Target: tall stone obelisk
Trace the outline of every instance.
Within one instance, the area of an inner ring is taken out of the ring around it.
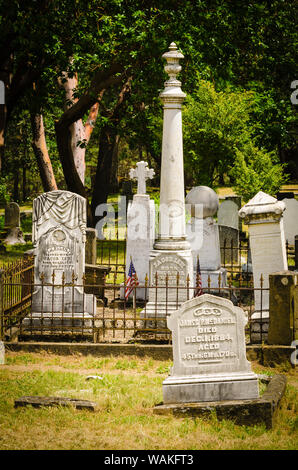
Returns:
[[[193,263],[191,251],[186,235],[183,154],[182,121],[182,103],[186,96],[181,89],[181,82],[176,78],[181,69],[178,61],[184,58],[183,54],[178,51],[175,43],[171,43],[168,51],[162,56],[166,61],[165,70],[169,76],[164,89],[160,96],[163,106],[163,126],[162,155],[160,187],[159,233],[150,255],[149,266],[149,301],[146,307],[146,316],[164,317],[177,309],[181,304],[193,295],[193,290],[186,287],[192,287],[193,271]]]

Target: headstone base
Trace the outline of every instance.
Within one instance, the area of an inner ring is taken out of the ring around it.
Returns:
[[[77,313],[73,314],[65,313],[62,318],[61,314],[53,313],[41,313],[39,312],[30,314],[30,317],[27,317],[23,320],[22,325],[25,329],[33,329],[37,331],[37,332],[41,330],[45,332],[48,330],[52,332],[56,330],[66,332],[70,330],[74,333],[76,332],[90,334],[93,330],[92,321],[93,323],[93,316],[88,313]]]
[[[218,401],[226,401],[250,399],[254,399],[259,398],[258,385],[258,378],[253,372],[245,374],[236,374],[213,376],[180,376],[169,376],[163,383],[163,401],[165,404],[170,403],[188,403]]]

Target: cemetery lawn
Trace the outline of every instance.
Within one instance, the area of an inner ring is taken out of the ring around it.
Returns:
[[[172,362],[154,360],[149,358],[125,357],[112,357],[96,358],[92,356],[61,356],[45,353],[15,353],[7,351],[4,365],[0,365],[0,450],[187,450],[222,450],[226,449],[249,450],[292,450],[297,449],[298,439],[298,420],[297,416],[298,380],[297,370],[288,366],[272,368],[265,368],[256,363],[252,363],[253,369],[258,374],[265,373],[271,375],[278,373],[286,373],[288,381],[287,390],[280,409],[275,427],[271,430],[266,430],[264,426],[245,427],[235,425],[229,421],[218,421],[216,417],[200,419],[182,418],[154,415],[152,410],[154,405],[162,401],[162,383],[168,372]],[[69,407],[33,408],[29,406],[22,408],[14,408],[14,400],[24,395],[37,396],[55,396],[86,399],[97,403],[99,409],[95,412],[75,410]],[[86,380],[89,375],[95,375],[101,378]]]

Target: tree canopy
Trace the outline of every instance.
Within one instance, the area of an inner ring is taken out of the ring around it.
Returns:
[[[242,157],[247,168],[255,169],[256,160],[251,154],[266,156],[266,161],[274,166],[276,174],[281,173],[285,163],[292,178],[298,178],[295,160],[297,153],[297,111],[290,101],[291,82],[296,79],[297,49],[298,34],[295,22],[295,4],[288,0],[268,2],[264,0],[249,3],[214,0],[137,1],[111,0],[98,1],[36,0],[17,2],[0,0],[0,79],[5,83],[6,95],[5,105],[0,107],[0,155],[2,162],[2,183],[12,190],[16,176],[12,169],[13,150],[18,138],[17,116],[25,116],[35,123],[38,116],[43,116],[48,151],[57,185],[83,195],[91,202],[89,222],[94,225],[94,211],[97,204],[104,201],[115,186],[116,173],[123,160],[131,161],[145,155],[158,170],[160,164],[162,111],[158,96],[165,78],[161,56],[174,39],[185,56],[181,75],[182,87],[187,94],[184,122],[185,144],[185,177],[190,183],[215,185],[226,174],[234,185],[238,167]],[[80,179],[75,162],[74,149],[71,143],[71,126],[79,120],[85,124],[95,106],[94,131],[89,141],[78,139],[77,146],[86,147],[84,155],[87,165],[85,183]],[[60,80],[76,76],[77,80],[72,99],[65,103],[65,93]],[[29,148],[27,158],[35,158]]]

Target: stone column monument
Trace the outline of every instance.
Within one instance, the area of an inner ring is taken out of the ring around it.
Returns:
[[[149,292],[149,302],[146,307],[146,316],[152,315],[163,317],[176,309],[178,305],[187,300],[187,289],[177,289],[177,273],[179,274],[178,287],[186,287],[188,277],[192,286],[193,266],[191,250],[186,236],[185,217],[185,204],[182,132],[182,103],[186,95],[181,91],[181,83],[176,77],[181,70],[179,62],[184,56],[178,51],[175,43],[170,43],[169,51],[162,55],[167,62],[165,69],[170,78],[165,82],[165,88],[160,95],[164,110],[163,121],[162,156],[160,186],[160,199],[159,232],[150,256],[149,281],[150,285]],[[171,288],[166,293],[166,281]],[[158,286],[156,290],[156,281]]]
[[[243,218],[248,227],[252,262],[254,285],[255,289],[261,288],[261,274],[263,279],[263,288],[269,289],[269,274],[288,269],[285,239],[283,221],[283,213],[285,209],[285,204],[273,197],[261,191],[260,190],[239,212],[239,216]],[[265,339],[268,330],[269,316],[269,291],[254,290],[255,311],[252,317],[252,339],[258,341],[258,339]]]

